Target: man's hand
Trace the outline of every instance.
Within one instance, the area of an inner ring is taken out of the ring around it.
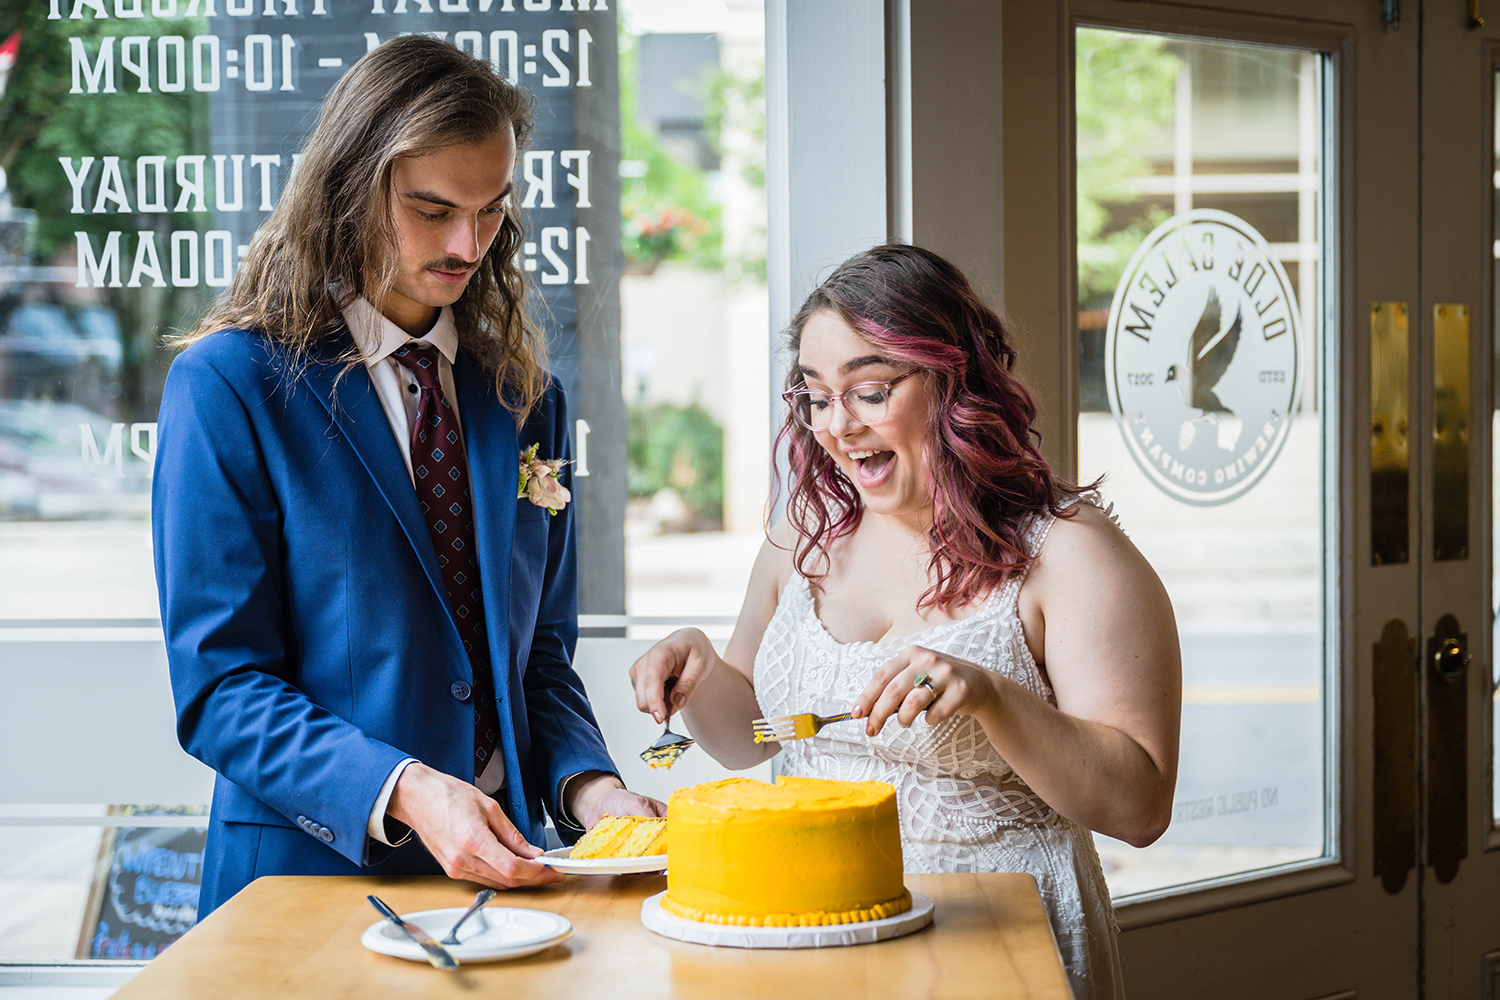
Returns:
[[[501,889],[561,882],[564,875],[533,860],[544,852],[528,842],[505,815],[499,804],[472,785],[415,761],[406,767],[394,786],[386,814],[412,828],[449,877]]]
[[[603,772],[585,772],[567,785],[568,800],[563,806],[584,830],[591,829],[604,815],[661,817],[666,815],[666,805],[658,800],[627,790],[617,776]]]

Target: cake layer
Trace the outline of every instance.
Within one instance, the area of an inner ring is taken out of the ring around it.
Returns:
[[[667,853],[667,822],[664,818],[642,817],[619,817],[606,815],[575,844],[569,856],[574,859],[637,857]]]
[[[849,923],[895,915],[911,908],[904,885],[895,793],[888,783],[781,777],[775,785],[744,778],[730,778],[676,791],[669,800],[668,826],[672,849],[663,909],[683,918],[704,922],[765,926],[785,926]]]

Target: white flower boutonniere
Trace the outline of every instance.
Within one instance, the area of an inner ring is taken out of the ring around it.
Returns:
[[[560,459],[537,459],[539,443],[520,453],[518,498],[527,498],[534,504],[547,510],[551,516],[564,508],[571,498],[570,491],[559,483],[559,470],[567,463]]]

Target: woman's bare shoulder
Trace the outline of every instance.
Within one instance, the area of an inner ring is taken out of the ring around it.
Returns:
[[[1160,590],[1161,584],[1154,569],[1126,535],[1111,512],[1085,500],[1076,505],[1052,524],[1029,572],[1025,589],[1030,591],[1028,597],[1046,604],[1051,598],[1067,604],[1102,600],[1112,605],[1126,595],[1140,593],[1141,589]]]
[[[793,571],[792,557],[787,538],[792,537],[778,524],[771,528],[756,557],[733,633],[723,657],[748,679],[752,677],[754,659],[763,637],[779,603],[782,592]]]
[[[770,526],[766,534],[768,543],[790,553],[799,537],[789,518],[783,516]]]
[[[777,598],[794,571],[793,556],[798,536],[785,517],[770,526],[757,555],[752,573],[752,587],[768,591]]]
[[[1047,537],[1038,555],[1039,560],[1050,555],[1073,555],[1077,549],[1098,546],[1136,550],[1123,531],[1111,507],[1103,507],[1086,496],[1057,517],[1048,531]]]

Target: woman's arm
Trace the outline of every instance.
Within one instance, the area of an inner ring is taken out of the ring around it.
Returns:
[[[1172,607],[1155,572],[1119,529],[1098,509],[1084,504],[1075,516],[1057,519],[1021,590],[1020,607],[1027,643],[1055,689],[1056,708],[1009,680],[964,660],[914,646],[886,663],[855,703],[855,716],[868,715],[867,730],[876,733],[892,714],[908,727],[924,709],[932,725],[956,714],[973,714],[994,747],[1038,795],[1065,816],[1089,828],[1140,847],[1155,841],[1169,824],[1176,778],[1181,704],[1180,653]],[[925,670],[937,694],[911,686]]]
[[[754,564],[741,611],[723,657],[718,656],[706,634],[697,629],[681,629],[656,644],[631,666],[630,674],[639,710],[662,722],[666,719],[665,685],[670,678],[676,679],[671,695],[673,712],[681,710],[695,739],[720,763],[735,770],[751,767],[773,756],[777,745],[754,743],[751,722],[761,715],[753,687],[753,666],[756,653],[777,605],[780,589],[791,569],[790,553],[784,548],[791,534],[782,521],[763,545]]]

